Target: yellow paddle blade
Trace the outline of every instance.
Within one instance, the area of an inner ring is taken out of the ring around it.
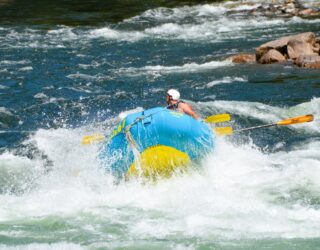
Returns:
[[[96,141],[100,141],[104,139],[105,137],[103,135],[99,134],[95,134],[91,135],[88,135],[84,136],[82,140],[82,144],[90,144]]]
[[[214,115],[207,117],[204,121],[208,123],[214,123],[223,122],[230,121],[231,117],[230,114],[217,114],[219,115]]]
[[[219,136],[226,135],[232,135],[233,131],[232,127],[215,127],[214,130],[215,134]]]
[[[301,123],[314,121],[312,120],[314,119],[313,115],[309,115],[311,114],[307,115],[291,118],[287,119],[277,122],[277,125],[288,125]]]

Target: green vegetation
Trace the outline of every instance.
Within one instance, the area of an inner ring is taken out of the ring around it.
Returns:
[[[197,0],[181,0],[183,1],[175,0],[113,0],[115,1],[107,0],[58,0],[52,1],[34,0],[30,1],[22,0],[0,0],[0,23],[3,24],[19,23],[30,24],[45,24],[78,25],[99,25],[107,22],[111,23],[115,23],[134,16],[148,9],[160,7],[167,7],[171,8],[177,6],[191,5],[217,2],[221,2],[224,0],[213,0],[209,1]]]

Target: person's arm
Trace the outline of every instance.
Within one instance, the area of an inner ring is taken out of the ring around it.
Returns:
[[[199,117],[192,109],[188,104],[184,103],[180,103],[179,106],[182,110],[185,113],[191,116],[196,119],[199,119]]]

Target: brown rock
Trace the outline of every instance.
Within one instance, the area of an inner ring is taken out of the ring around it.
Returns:
[[[315,55],[314,51],[315,47],[314,46],[316,42],[315,38],[315,34],[311,32],[307,32],[309,33],[304,33],[294,36],[288,41],[287,48],[289,58],[294,59],[295,59],[302,55]]]
[[[264,44],[263,44],[256,49],[256,57],[257,61],[259,61],[261,57],[265,54],[271,49],[275,49],[279,51],[286,51],[286,47],[289,40],[290,40],[291,36],[287,36],[276,40],[268,42]]]
[[[287,53],[287,45],[290,39],[298,39],[306,42],[309,41],[310,38],[314,37],[314,33],[312,32],[305,32],[307,33],[303,33],[296,35],[290,36],[286,36],[276,40],[268,42],[262,45],[256,49],[256,55],[257,61],[261,59],[260,58],[270,50],[273,49],[275,49],[282,53],[284,55],[288,54]]]
[[[314,46],[313,51],[315,54],[320,54],[320,44],[315,44],[315,48]]]
[[[320,69],[320,56],[318,55],[302,55],[297,58],[294,63],[300,67],[309,68],[315,68]]]
[[[232,56],[231,56],[227,58],[227,60],[231,60],[234,63],[251,63],[256,62],[256,56],[252,54],[240,54]]]
[[[286,60],[286,59],[278,50],[272,49],[271,49],[264,55],[260,58],[259,63],[264,64],[269,64],[278,62],[282,62]]]
[[[285,13],[288,13],[293,14],[297,12],[296,8],[295,7],[294,3],[287,3],[289,4],[285,4],[284,7],[283,5]]]
[[[307,16],[317,14],[319,13],[315,10],[310,8],[307,9],[304,9],[299,11],[299,15],[303,16]]]

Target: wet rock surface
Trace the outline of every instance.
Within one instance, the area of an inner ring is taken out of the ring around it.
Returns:
[[[300,67],[311,68],[320,68],[320,38],[316,38],[315,33],[311,32],[302,33],[290,36],[286,36],[263,44],[256,48],[256,55],[255,62],[262,64],[267,64],[285,62],[292,62]],[[252,55],[246,54],[238,54],[240,55],[235,55],[228,58],[230,60],[234,63],[239,63],[254,62]]]
[[[231,56],[226,59],[229,60],[234,63],[252,63],[256,62],[256,56],[253,54],[240,54],[232,56]]]
[[[306,7],[297,0],[275,0],[270,4],[263,4],[259,5],[255,8],[248,10],[243,10],[242,13],[248,15],[257,15],[261,16],[262,15],[272,17],[288,17],[297,16],[305,18],[306,17],[318,17],[320,16],[320,12],[319,8],[314,8]]]
[[[297,66],[307,68],[315,68],[320,69],[320,56],[318,55],[302,55],[298,57],[294,62]]]
[[[278,50],[275,49],[271,49],[260,58],[259,63],[264,64],[269,64],[277,62],[281,62],[286,61],[286,60],[285,56],[281,54]]]

